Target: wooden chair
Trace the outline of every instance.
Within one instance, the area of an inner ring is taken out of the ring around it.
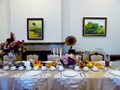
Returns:
[[[92,61],[100,61],[104,60],[104,55],[100,53],[96,52],[95,52],[91,54],[89,54],[89,60]]]
[[[39,55],[35,54],[29,54],[28,56],[27,54],[26,60],[30,60],[30,59],[34,60],[38,60],[39,59]]]

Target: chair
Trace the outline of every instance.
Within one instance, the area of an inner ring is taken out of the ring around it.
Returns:
[[[39,59],[39,55],[33,54],[29,54],[28,56],[27,54],[26,60],[32,60],[30,59],[34,60],[38,60]]]
[[[0,68],[3,67],[3,57],[4,56],[0,55]]]
[[[95,52],[91,54],[89,54],[89,60],[92,61],[100,61],[104,60],[104,55],[100,53],[96,52]]]

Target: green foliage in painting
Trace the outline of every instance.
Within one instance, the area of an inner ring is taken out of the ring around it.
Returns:
[[[85,26],[85,34],[104,34],[105,33],[105,29],[104,26],[97,23],[94,23],[90,21],[91,22],[88,22]]]

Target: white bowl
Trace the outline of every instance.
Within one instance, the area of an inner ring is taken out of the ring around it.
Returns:
[[[30,66],[26,67],[26,70],[32,70],[32,68],[33,67]]]
[[[20,70],[24,70],[24,68],[25,67],[21,66],[17,69]]]
[[[13,66],[9,69],[12,70],[16,70],[16,66]]]
[[[38,67],[34,67],[33,70],[39,70],[39,68]]]
[[[53,71],[57,69],[53,66],[51,66],[50,69],[52,71]]]
[[[89,71],[89,68],[85,66],[83,69],[85,71]]]
[[[99,71],[99,69],[95,66],[93,66],[92,70],[95,71]]]
[[[59,66],[58,69],[58,71],[63,71],[64,69],[64,67],[63,66]]]
[[[45,71],[43,70],[47,70],[47,67],[46,66],[42,66],[41,69],[41,70]]]
[[[74,70],[78,71],[79,70],[80,70],[79,66],[75,66]]]
[[[5,70],[9,70],[9,66],[4,66],[3,69]]]

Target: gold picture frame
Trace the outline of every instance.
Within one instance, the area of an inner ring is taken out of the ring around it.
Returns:
[[[107,22],[107,18],[105,17],[83,17],[83,36],[106,36]]]
[[[44,24],[43,26],[44,22],[43,24],[43,18],[27,18],[27,36],[28,40],[43,40],[43,28]]]

